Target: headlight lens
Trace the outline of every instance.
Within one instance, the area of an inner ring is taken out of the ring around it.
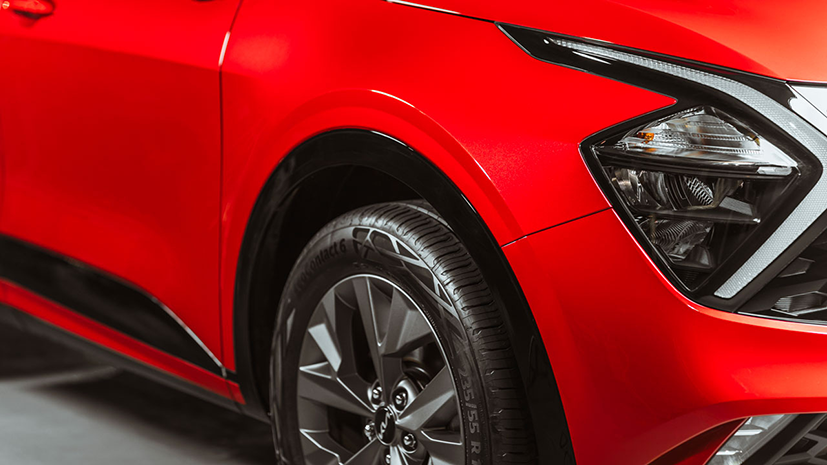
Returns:
[[[675,274],[687,288],[694,289],[732,255],[739,245],[773,212],[798,174],[798,163],[769,141],[740,121],[715,108],[703,106],[682,111],[633,129],[615,141],[607,141],[593,147],[606,175],[642,234],[661,254]]]
[[[743,124],[723,112],[710,107],[697,107],[660,120],[630,132],[615,145],[625,153],[658,163],[691,165],[690,168],[723,169],[727,171],[736,171],[766,175],[787,176],[797,166],[796,162],[773,145],[753,132]]]

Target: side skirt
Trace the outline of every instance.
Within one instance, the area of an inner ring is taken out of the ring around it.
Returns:
[[[152,347],[220,376],[225,376],[224,368],[218,360],[174,313],[160,301],[135,285],[84,263],[12,237],[0,235],[0,279]]]
[[[188,381],[145,364],[132,358],[113,351],[103,346],[71,333],[36,317],[6,305],[0,304],[0,323],[10,324],[23,331],[49,339],[84,353],[104,363],[119,367],[223,407],[237,411],[237,405],[233,400],[196,385]]]

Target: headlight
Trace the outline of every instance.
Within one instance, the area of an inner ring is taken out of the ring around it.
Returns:
[[[501,24],[499,28],[533,58],[618,80],[675,98],[677,104],[601,131],[580,143],[584,159],[621,218],[662,271],[685,294],[706,306],[736,312],[775,276],[792,273],[787,267],[802,267],[797,258],[827,226],[827,176],[823,175],[827,160],[827,118],[786,82],[585,39],[576,39],[542,31]],[[792,296],[777,305],[796,309],[815,306],[813,296]],[[827,310],[826,296],[817,303]]]
[[[639,232],[659,254],[681,283],[692,291],[708,278],[775,212],[799,177],[798,162],[742,122],[715,108],[705,106],[688,109],[637,127],[615,140],[604,141],[592,147],[608,180]]]

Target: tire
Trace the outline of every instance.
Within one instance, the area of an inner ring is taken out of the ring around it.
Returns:
[[[384,203],[361,208],[337,218],[319,231],[304,249],[287,280],[278,311],[272,350],[270,395],[277,456],[286,464],[384,464],[386,459],[394,465],[441,464],[491,465],[536,463],[536,447],[524,392],[504,324],[507,314],[497,306],[477,266],[449,227],[426,202]]]

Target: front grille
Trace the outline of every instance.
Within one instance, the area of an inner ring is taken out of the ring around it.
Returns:
[[[738,311],[740,313],[785,320],[818,324],[827,324],[827,231],[819,237],[781,273]]]
[[[822,421],[817,427],[804,434],[793,447],[789,450],[780,458],[774,464],[795,465],[827,465],[827,422]]]
[[[773,438],[744,463],[744,465],[827,465],[827,420],[827,414],[817,414],[815,415],[798,415],[786,428]]]

